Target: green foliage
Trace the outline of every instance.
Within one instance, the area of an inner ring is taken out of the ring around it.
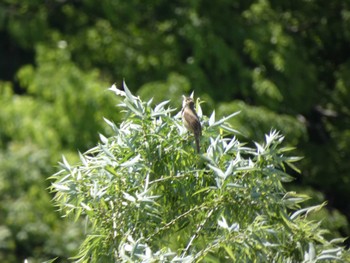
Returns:
[[[185,1],[123,1],[117,0],[91,1],[2,0],[0,4],[0,149],[3,156],[12,156],[8,163],[21,160],[22,166],[37,170],[29,158],[21,158],[21,150],[13,151],[13,146],[47,152],[50,157],[41,166],[40,179],[29,181],[43,190],[45,178],[63,152],[71,162],[78,159],[77,150],[84,151],[94,146],[98,131],[110,137],[111,129],[100,124],[102,117],[119,122],[122,115],[113,108],[114,102],[104,91],[104,87],[114,82],[121,83],[124,78],[134,87],[141,87],[135,93],[146,99],[154,98],[154,104],[168,99],[170,107],[180,107],[180,95],[195,91],[202,99],[203,112],[208,115],[214,107],[219,118],[237,110],[242,113],[227,121],[241,132],[236,138],[245,141],[262,141],[270,128],[279,130],[286,136],[285,145],[297,146],[297,154],[305,157],[300,164],[303,173],[296,182],[304,187],[319,189],[329,201],[329,208],[321,210],[328,217],[322,221],[337,222],[326,224],[331,236],[342,231],[344,237],[349,235],[349,226],[338,228],[344,217],[350,218],[349,200],[350,140],[349,76],[350,66],[348,53],[350,38],[350,2],[341,0],[293,1],[260,0],[218,1],[199,0]],[[16,240],[5,224],[0,236],[5,239],[10,236],[14,242],[10,250],[0,250],[10,262],[22,261],[22,255],[17,259]],[[43,246],[57,241],[57,249],[65,250],[65,243],[53,236],[43,239],[38,229],[37,232]],[[35,237],[27,240],[27,258],[39,250]],[[1,161],[0,171],[4,174],[18,175],[11,172],[12,166]],[[11,196],[11,188],[7,187],[0,194]],[[21,228],[25,220],[18,220],[17,230]],[[18,196],[6,202],[16,203]],[[344,214],[334,216],[336,209]],[[0,209],[0,215],[8,213]],[[29,215],[31,210],[23,209]]]
[[[165,107],[170,102],[166,101],[151,108],[151,101],[145,102],[133,95],[124,84],[124,92],[112,86],[111,90],[124,99],[120,106],[126,114],[120,125],[106,119],[114,134],[108,137],[100,134],[100,143],[80,156],[80,162],[72,166],[64,157],[61,165],[61,170],[52,176],[52,190],[56,193],[55,202],[66,216],[86,217],[90,224],[90,231],[75,258],[78,262],[193,262],[201,261],[208,262],[315,262],[319,260],[349,260],[349,252],[337,245],[341,240],[328,241],[324,238],[325,230],[320,227],[318,222],[308,220],[309,214],[322,208],[324,204],[303,208],[300,204],[309,198],[305,195],[286,191],[283,184],[294,179],[286,172],[286,167],[296,169],[293,163],[301,159],[287,155],[291,148],[282,146],[284,137],[274,130],[267,135],[263,144],[255,143],[255,148],[246,147],[232,135],[233,129],[225,122],[238,114],[234,113],[217,121],[213,112],[209,118],[201,114],[200,104],[197,102],[197,110],[202,120],[203,134],[201,141],[203,153],[199,155],[195,153],[192,135],[188,135],[181,122],[180,114],[173,115],[174,109]]]
[[[112,112],[113,103],[106,95],[100,87],[105,84],[100,81],[98,71],[94,71],[86,73],[77,68],[75,64],[70,61],[70,53],[64,46],[51,49],[44,46],[39,46],[37,50],[38,57],[37,58],[38,65],[36,69],[31,65],[24,66],[18,73],[18,78],[23,87],[27,88],[28,94],[37,97],[33,103],[38,103],[37,109],[44,115],[39,121],[39,125],[45,125],[52,129],[50,135],[52,140],[46,142],[42,145],[57,144],[61,147],[68,146],[83,149],[96,137],[96,131],[102,129],[99,123],[103,116],[108,117]],[[40,131],[37,125],[34,125],[34,132]],[[39,110],[39,105],[47,108]],[[25,106],[19,109],[27,110]]]
[[[59,220],[57,213],[52,209],[51,198],[47,190],[49,182],[43,180],[42,175],[52,173],[53,169],[46,164],[50,162],[48,150],[38,149],[35,145],[29,144],[12,143],[6,151],[0,150],[0,198],[2,201],[0,207],[1,214],[0,221],[0,229],[1,233],[0,244],[0,262],[17,262],[21,260],[27,259],[31,262],[40,262],[51,257],[59,255],[63,259],[69,254],[73,253],[77,250],[78,244],[82,234],[80,227],[68,221]],[[66,246],[60,246],[61,242]]]
[[[316,65],[310,63],[309,54],[299,44],[297,38],[292,38],[289,32],[284,26],[285,21],[292,15],[288,11],[282,14],[279,7],[273,8],[269,1],[265,0],[259,0],[252,4],[249,9],[243,11],[243,16],[251,26],[251,30],[244,42],[244,46],[245,50],[256,66],[252,72],[253,92],[254,99],[260,104],[265,105],[275,110],[296,109],[300,112],[310,109],[314,104],[317,97],[317,88],[309,88],[316,85],[315,73],[316,71]],[[298,57],[298,59],[293,58]]]
[[[74,253],[81,238],[83,223],[72,224],[61,219],[52,206],[51,197],[47,190],[48,184],[47,177],[54,172],[52,167],[63,151],[74,160],[78,158],[76,153],[72,153],[70,149],[87,149],[98,135],[98,131],[111,132],[100,125],[103,116],[107,117],[115,114],[114,102],[101,90],[102,82],[98,71],[84,72],[70,61],[70,51],[63,46],[50,48],[41,44],[38,49],[37,67],[30,65],[23,66],[17,75],[22,87],[27,89],[26,95],[18,95],[13,92],[12,82],[0,82],[0,102],[1,106],[0,117],[0,196],[3,201],[0,207],[0,229],[1,233],[0,262],[18,262],[27,259],[31,262],[41,262],[53,257],[59,257],[62,262],[67,261],[67,255]]]
[[[188,94],[190,91],[190,84],[187,78],[175,73],[171,73],[168,77],[167,81],[163,82],[162,81],[154,82],[150,82],[145,84],[138,90],[138,94],[143,98],[148,100],[152,98],[154,103],[159,103],[169,98],[180,98],[184,94]],[[174,102],[170,101],[172,107],[176,107],[181,104],[181,100]]]
[[[270,129],[275,129],[281,131],[288,139],[288,143],[291,145],[295,145],[307,136],[306,130],[302,122],[301,122],[296,118],[289,115],[276,114],[276,113],[264,107],[259,107],[248,105],[241,101],[235,101],[228,103],[221,103],[217,111],[219,116],[224,116],[230,113],[233,110],[242,112],[237,117],[229,121],[233,127],[239,127],[240,131],[244,134],[245,138],[253,138],[256,140],[264,140],[264,133]]]
[[[38,46],[37,68],[30,65],[23,66],[18,73],[18,79],[22,86],[28,90],[28,96],[20,96],[10,93],[6,83],[0,84],[1,90],[0,100],[3,106],[0,115],[0,122],[3,128],[0,132],[0,138],[4,138],[1,142],[5,144],[12,139],[23,141],[31,141],[44,148],[50,145],[50,149],[55,152],[60,148],[86,149],[96,136],[96,131],[104,129],[98,122],[104,117],[112,116],[115,102],[109,99],[100,87],[104,85],[97,71],[86,73],[78,69],[70,60],[70,54],[68,50],[59,48],[50,49],[44,46]]]

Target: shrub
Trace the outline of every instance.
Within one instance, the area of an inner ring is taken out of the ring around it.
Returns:
[[[196,105],[203,127],[201,154],[195,154],[194,137],[186,131],[181,122],[180,112],[174,115],[175,109],[166,107],[168,100],[153,107],[151,101],[145,102],[131,94],[125,85],[124,92],[112,86],[111,90],[125,99],[120,105],[125,115],[124,120],[119,126],[106,119],[107,124],[113,129],[114,135],[108,138],[100,134],[100,143],[80,156],[81,162],[72,166],[64,157],[61,165],[62,169],[53,176],[52,190],[56,193],[54,200],[66,216],[73,215],[77,218],[86,217],[89,226],[86,238],[75,258],[79,262],[298,262],[315,262],[319,260],[349,260],[349,253],[337,244],[343,240],[326,240],[323,236],[326,230],[320,228],[319,223],[308,220],[308,214],[321,208],[325,204],[304,208],[300,205],[308,196],[286,191],[283,184],[294,179],[287,172],[289,168],[297,170],[293,163],[301,158],[287,155],[292,148],[283,146],[283,136],[274,130],[265,136],[265,143],[255,143],[255,147],[248,147],[231,135],[237,132],[224,122],[238,113],[219,120],[215,120],[215,111],[209,117],[203,116],[198,99]]]

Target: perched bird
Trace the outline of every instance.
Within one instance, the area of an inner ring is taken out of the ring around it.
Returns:
[[[200,150],[200,137],[202,133],[201,125],[199,119],[199,118],[194,108],[194,102],[192,98],[190,97],[183,96],[183,100],[182,117],[183,123],[187,130],[193,133],[194,134],[197,151],[199,154]]]

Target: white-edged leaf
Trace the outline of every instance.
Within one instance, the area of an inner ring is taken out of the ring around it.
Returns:
[[[328,255],[322,255],[317,257],[317,260],[334,260],[332,259],[336,260],[340,260],[342,259],[337,256],[333,255],[326,254]]]
[[[240,225],[237,223],[233,223],[230,227],[230,231],[233,231],[238,232],[240,229]]]
[[[342,250],[342,248],[341,247],[337,247],[335,248],[324,250],[320,253],[322,254],[336,254]],[[343,239],[345,238],[339,238],[337,239],[342,240],[341,243],[345,241],[348,238]]]
[[[225,173],[219,168],[209,164],[208,165],[219,177],[224,178],[225,178]]]
[[[167,101],[164,101],[159,104],[155,106],[154,111],[154,112],[158,112],[159,110],[165,108],[163,107],[171,101],[169,100],[165,100]]]
[[[199,118],[202,118],[203,114],[202,109],[200,105],[200,101],[199,98],[197,98],[196,103],[196,111]]]
[[[136,198],[129,194],[125,192],[123,192],[124,198],[129,201],[132,202],[136,202]]]
[[[225,229],[229,229],[229,227],[226,220],[223,216],[221,216],[221,220],[218,220],[218,225],[223,228]]]
[[[138,155],[133,158],[121,164],[120,166],[124,167],[128,167],[132,166],[138,162],[139,162],[140,158],[141,160],[141,155]]]
[[[291,203],[295,204],[303,202],[310,199],[311,197],[307,195],[303,194],[297,194],[296,192],[290,191],[292,192],[288,192],[283,196],[282,201],[289,203]]]
[[[286,162],[291,162],[289,163],[293,162],[296,162],[301,160],[305,157],[293,156],[288,156],[285,161]]]
[[[52,186],[56,188],[57,190],[64,191],[69,191],[70,189],[68,186],[60,184],[54,183],[52,183]]]
[[[234,113],[226,117],[224,117],[218,121],[212,124],[212,126],[217,126],[225,122],[231,118],[239,114],[241,112],[239,111]]]
[[[107,119],[103,117],[104,121],[111,127],[113,131],[118,132],[119,131],[117,127],[114,123]]]
[[[78,151],[80,159],[83,165],[86,166],[88,165],[87,161],[83,155],[80,151]]]
[[[224,174],[225,178],[230,175],[232,174],[234,166],[237,162],[236,162],[232,160],[231,161],[227,169]]]
[[[324,207],[327,203],[328,202],[323,202],[322,204],[309,207],[301,209],[293,213],[293,214],[289,217],[293,220],[299,216],[303,214],[305,214],[307,216],[310,212],[317,211],[318,211]]]
[[[236,145],[237,141],[235,135],[225,147],[224,153],[227,153],[229,151]]]
[[[153,101],[153,97],[147,102],[147,106],[150,107]]]
[[[335,238],[330,241],[331,244],[343,244],[345,241],[346,240],[349,238],[347,237],[343,238]]]
[[[315,249],[315,247],[313,243],[309,242],[309,248],[308,252],[309,260],[311,260],[315,259],[316,254]]]
[[[244,135],[238,131],[239,130],[234,129],[227,125],[223,124],[220,126],[223,130],[225,130],[231,133],[235,133],[237,134]]]
[[[127,98],[134,103],[135,103],[135,101],[136,97],[133,95],[132,94],[128,88],[126,84],[125,80],[123,80],[123,88],[125,92]]]
[[[126,96],[125,92],[117,88],[115,84],[114,84],[109,88],[107,89],[115,93],[116,95],[125,97]]]
[[[85,209],[88,211],[92,211],[92,208],[86,204],[82,202],[79,204]]]
[[[60,164],[62,164],[64,168],[67,168],[65,169],[70,171],[71,169],[71,168],[69,164],[64,155],[62,155],[62,159],[63,163]]]
[[[210,117],[208,122],[209,126],[212,126],[215,122],[215,111],[214,109]]]
[[[108,142],[108,138],[107,138],[103,135],[99,133],[99,136],[102,143],[107,144]]]
[[[137,116],[142,117],[143,115],[143,114],[139,109],[135,108],[136,107],[134,105],[136,105],[137,107],[137,103],[132,104],[130,101],[125,101],[125,105],[128,106],[126,107],[136,114]]]
[[[258,153],[264,153],[265,151],[264,147],[258,143],[256,142],[253,143],[255,144],[258,151]]]

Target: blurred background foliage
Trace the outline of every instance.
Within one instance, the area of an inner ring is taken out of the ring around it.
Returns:
[[[47,179],[55,170],[55,166],[62,153],[74,160],[78,149],[82,152],[96,144],[99,132],[109,135],[102,117],[118,122],[121,115],[114,106],[119,102],[105,90],[115,81],[119,87],[124,78],[131,89],[145,100],[154,96],[154,102],[171,99],[174,107],[181,108],[181,95],[192,91],[204,101],[202,105],[205,114],[215,109],[220,117],[241,109],[241,114],[231,122],[247,141],[261,141],[264,134],[275,128],[285,134],[287,143],[297,148],[297,153],[305,157],[300,164],[302,175],[296,175],[295,187],[311,195],[315,203],[328,199],[328,209],[323,211],[323,222],[333,236],[348,236],[350,217],[350,106],[350,1],[303,0],[289,1],[262,0],[210,1],[206,0],[178,1],[153,0],[146,3],[140,0],[126,1],[113,0],[93,1],[75,1],[2,0],[0,4],[0,148],[0,262],[17,262],[26,258],[40,261],[57,256],[64,260],[75,252],[82,238],[83,224],[73,225],[56,213],[50,202],[51,197],[47,190],[49,183]]]

